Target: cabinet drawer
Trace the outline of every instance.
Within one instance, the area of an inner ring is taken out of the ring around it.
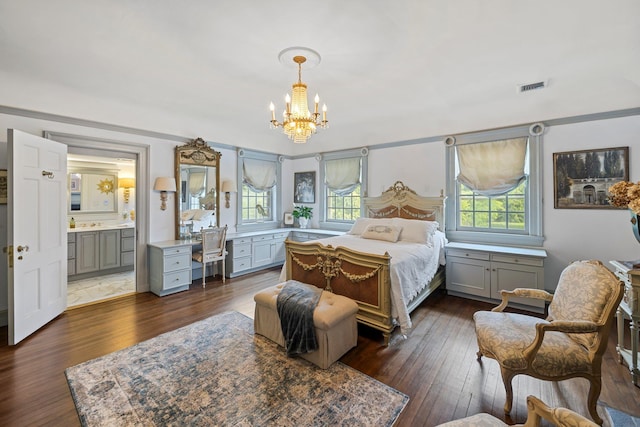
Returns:
[[[76,274],[76,267],[75,269],[76,264],[75,259],[69,259],[67,262],[67,275],[72,275]]]
[[[121,266],[126,266],[135,264],[134,263],[134,252],[132,251],[130,252],[121,253]]]
[[[166,256],[164,259],[164,265],[163,272],[165,273],[172,272],[177,270],[186,269],[190,269],[191,265],[191,253],[172,256]]]
[[[164,257],[176,255],[187,254],[190,258],[191,252],[191,247],[189,246],[182,246],[178,247],[174,247],[168,248],[163,250],[163,255]]]
[[[501,254],[491,254],[491,260],[496,262],[511,263],[531,266],[542,267],[543,265],[543,259],[515,255]]]
[[[280,240],[284,240],[287,238],[288,234],[289,233],[284,232],[282,233],[275,233],[271,236],[273,236],[273,239]]]
[[[76,240],[76,233],[67,233],[67,239],[68,243],[75,242]]]
[[[165,274],[163,278],[164,280],[164,290],[169,289],[185,285],[191,283],[191,270],[184,270]]]
[[[236,272],[244,270],[251,268],[251,257],[245,257],[241,258],[234,258],[233,263],[233,272]]]
[[[135,239],[132,237],[121,238],[121,250],[122,252],[133,251],[135,244]]]
[[[126,237],[135,237],[135,230],[136,229],[132,228],[121,229],[121,235],[123,238]]]
[[[269,234],[270,235],[263,235],[252,237],[252,242],[257,242],[268,241],[273,240],[273,235]]]
[[[233,250],[233,257],[234,259],[244,257],[251,255],[251,245],[249,242],[248,244],[236,245],[234,243]]]
[[[233,244],[234,246],[244,244],[250,244],[251,242],[251,238],[247,237],[243,238],[238,238],[233,240]]]
[[[454,249],[447,249],[447,256],[453,256],[457,257],[473,259],[482,260],[490,260],[490,254],[486,252],[478,252],[470,250]]]
[[[76,247],[75,243],[71,242],[69,243],[68,244],[68,257],[67,257],[69,260],[77,258],[76,257]]]

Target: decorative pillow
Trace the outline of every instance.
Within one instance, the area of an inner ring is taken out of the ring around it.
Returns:
[[[391,225],[391,219],[387,219],[381,218],[383,219],[367,218],[358,218],[354,223],[348,234],[355,235],[360,235],[366,230],[369,225]]]
[[[180,215],[181,220],[185,221],[193,219],[195,212],[195,210],[185,210],[187,211],[182,211]]]
[[[433,246],[433,237],[439,225],[436,221],[427,221],[415,220],[400,218],[393,218],[392,224],[401,228],[402,232],[399,239],[401,241],[424,244],[431,247]]]
[[[193,214],[193,219],[197,221],[202,221],[207,219],[212,216],[212,215],[214,211],[210,210],[196,209],[194,215]]]
[[[362,238],[369,239],[379,240],[393,242],[397,242],[399,236],[403,228],[392,225],[381,225],[375,224],[373,225],[369,225],[366,229],[361,235]]]

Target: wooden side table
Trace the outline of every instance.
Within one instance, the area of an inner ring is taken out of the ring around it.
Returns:
[[[610,261],[610,263],[615,269],[615,274],[625,285],[625,294],[618,308],[617,313],[618,344],[616,347],[619,357],[620,363],[625,362],[630,370],[633,384],[639,387],[640,371],[638,365],[638,346],[640,331],[640,268],[633,265],[638,261]],[[624,318],[630,319],[631,348],[629,349],[624,347]]]

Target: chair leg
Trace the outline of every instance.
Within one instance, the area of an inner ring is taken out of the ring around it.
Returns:
[[[223,285],[225,282],[226,275],[225,268],[225,259],[223,259],[221,260],[222,268],[222,277]]]
[[[504,409],[505,414],[509,414],[512,408],[513,398],[512,380],[515,375],[511,372],[501,367],[501,372],[505,389],[506,394],[506,398],[505,402]]]
[[[204,289],[206,285],[205,284],[206,268],[206,264],[204,261],[202,264],[202,286]]]
[[[597,401],[599,397],[601,390],[601,377],[588,379],[590,380],[590,387],[588,395],[588,409],[590,414],[592,418],[598,425],[602,425],[603,421],[597,412]]]

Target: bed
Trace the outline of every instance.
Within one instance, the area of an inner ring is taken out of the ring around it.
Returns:
[[[366,218],[357,220],[350,232],[342,236],[307,242],[285,241],[286,257],[282,275],[283,280],[298,280],[353,299],[359,304],[358,322],[381,331],[386,346],[395,327],[400,326],[402,333],[406,335],[412,327],[409,314],[444,282],[444,246],[446,242],[444,235],[444,197],[422,197],[399,181],[377,197],[364,198]],[[400,238],[396,243],[376,238],[363,238],[363,230],[372,231],[370,225],[390,225],[379,229],[394,232],[400,228]],[[428,236],[430,242],[422,242],[420,237],[416,239],[411,236],[423,236],[411,231],[432,229]]]

